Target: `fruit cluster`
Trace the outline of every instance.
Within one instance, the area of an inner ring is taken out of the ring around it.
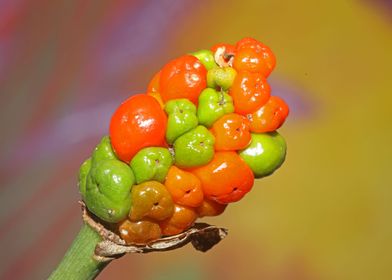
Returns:
[[[120,235],[128,244],[145,243],[164,236],[177,234],[191,227],[198,217],[221,215],[228,203],[238,201],[251,190],[254,180],[271,174],[284,162],[286,151],[285,141],[276,131],[284,122],[289,110],[285,102],[278,97],[270,95],[270,87],[267,78],[275,66],[275,57],[269,48],[255,39],[246,38],[239,41],[236,45],[220,44],[214,46],[209,50],[203,50],[177,58],[165,65],[153,78],[148,87],[147,94],[134,95],[122,103],[112,116],[109,136],[105,136],[95,149],[91,157],[82,164],[79,175],[79,189],[88,209]]]

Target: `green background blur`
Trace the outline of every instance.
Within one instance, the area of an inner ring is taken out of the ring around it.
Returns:
[[[333,280],[392,279],[392,182],[391,178],[392,34],[392,5],[387,1],[271,1],[76,1],[5,1],[0,3],[0,222],[0,279],[44,279],[59,261],[81,225],[75,176],[82,160],[87,158],[102,135],[106,134],[110,116],[120,102],[132,94],[143,92],[152,75],[169,60],[185,53],[209,47],[218,42],[234,43],[243,37],[251,36],[270,46],[277,56],[277,67],[269,79],[273,94],[281,96],[290,104],[291,115],[280,131],[289,143],[286,163],[273,176],[257,181],[252,192],[240,202],[229,206],[223,215],[206,221],[229,228],[229,237],[205,255],[187,247],[172,252],[127,256],[110,264],[98,279],[226,279]]]

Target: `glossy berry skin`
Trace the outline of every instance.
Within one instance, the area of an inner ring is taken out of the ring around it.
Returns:
[[[234,68],[230,67],[217,67],[210,69],[207,74],[207,84],[209,88],[210,88],[227,91],[232,85],[234,80],[237,73]]]
[[[167,128],[166,135],[166,140],[168,144],[173,144],[174,141],[180,136],[198,126],[198,119],[196,115],[196,107],[193,103],[186,99],[176,99],[168,101],[165,105],[165,110],[168,116]]]
[[[272,72],[276,64],[276,60],[275,56],[272,52],[269,47],[254,39],[250,38],[245,38],[236,43],[236,54],[233,63],[233,67],[238,71],[247,71],[255,73],[259,73],[266,77]]]
[[[131,196],[133,204],[130,212],[129,213],[129,219],[132,221],[138,221],[148,218],[153,220],[160,221],[171,217],[174,211],[174,204],[171,196],[164,185],[158,182],[154,181],[148,181],[138,185],[135,185],[132,189]]]
[[[245,149],[239,152],[240,157],[243,159],[252,170],[254,174],[255,178],[261,178],[272,174],[275,170],[281,166],[285,159],[286,153],[286,143],[283,137],[279,133],[275,132],[271,132],[269,133],[259,133],[261,134],[252,133],[252,140],[249,146]]]
[[[112,148],[111,144],[110,139],[108,136],[104,136],[101,140],[101,141],[95,148],[92,155],[92,161],[94,164],[99,162],[100,161],[108,159],[117,159],[117,158]]]
[[[271,132],[278,129],[283,124],[289,113],[289,108],[287,104],[280,98],[276,96],[271,96],[267,103],[260,108],[252,114],[248,114],[247,117],[250,122],[250,131],[260,133],[267,132]]]
[[[231,88],[229,92],[233,99],[234,104],[236,113],[245,115],[246,114],[253,113],[266,103],[270,97],[270,87],[266,80],[264,76],[258,73],[253,73],[245,71],[238,73]]]
[[[192,171],[201,181],[205,197],[214,201],[225,204],[239,200],[247,193],[251,190],[254,182],[254,178],[252,170],[249,167],[235,152],[216,152],[213,160],[206,165],[193,169]]]
[[[206,75],[207,71],[204,65],[195,57],[191,55],[185,55],[170,62],[162,68],[160,78],[160,93],[164,102],[173,99],[187,98],[192,102],[197,105],[199,95],[206,86]]]
[[[200,218],[208,216],[217,216],[223,213],[227,206],[227,204],[224,204],[218,203],[212,200],[206,199],[205,199],[200,206],[196,208],[196,211],[198,215]]]
[[[181,206],[176,204],[173,216],[159,223],[161,228],[162,234],[166,236],[167,235],[173,235],[178,234],[190,228],[194,223],[198,216],[195,209],[184,206]]]
[[[251,142],[250,125],[248,119],[241,115],[233,113],[223,116],[215,122],[210,130],[215,137],[215,151],[223,151],[238,150],[243,149]]]
[[[111,159],[104,160],[92,165],[92,166],[86,180],[86,184],[85,203],[89,210],[101,219],[107,222],[118,222],[126,218],[131,207],[131,190],[135,180],[134,175],[130,167],[122,161]]]
[[[200,180],[193,174],[189,172],[182,170],[175,166],[172,166],[169,170],[164,184],[170,193],[172,197],[174,202],[180,205],[192,207],[198,207],[203,201],[204,196],[203,193]]]
[[[150,146],[163,146],[165,142],[165,137],[167,121],[167,118],[165,113],[156,99],[148,95],[143,94],[139,94],[128,99],[119,106],[112,117],[110,124],[110,138],[113,148],[119,159],[128,163],[136,153],[142,148]]]
[[[199,51],[192,53],[192,55],[199,59],[202,64],[204,65],[207,70],[217,67],[217,64],[215,63],[214,56],[213,52],[209,50],[199,50]]]
[[[119,232],[121,237],[128,245],[135,244],[145,244],[155,240],[161,237],[161,230],[158,224],[151,221],[145,220],[134,222],[127,219],[119,224]]]
[[[211,88],[207,88],[203,90],[199,98],[199,105],[197,109],[197,113],[198,119],[200,124],[204,126],[209,127],[218,119],[225,114],[234,112],[234,109],[232,97],[225,92],[221,92]]]
[[[117,159],[111,146],[110,140],[108,136],[104,136],[99,143],[95,148],[92,154],[91,158],[87,159],[81,166],[79,172],[79,190],[81,194],[83,199],[85,198],[86,188],[86,182],[87,176],[92,166],[97,164],[101,161],[111,159]]]
[[[160,182],[163,182],[170,167],[173,163],[173,158],[171,154],[167,148],[157,147],[148,147],[140,150],[133,158],[130,163],[130,165],[134,173],[136,179],[136,183],[139,184],[146,181],[152,180]]]
[[[205,127],[200,125],[176,139],[174,143],[175,165],[181,168],[191,168],[197,166],[203,165],[207,163],[213,158],[214,152],[214,145],[215,141],[214,137],[209,130],[208,131]]]

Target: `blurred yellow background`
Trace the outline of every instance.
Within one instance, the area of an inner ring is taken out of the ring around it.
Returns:
[[[229,206],[223,216],[207,219],[211,223],[229,228],[229,236],[210,252],[203,254],[188,247],[173,252],[127,256],[110,264],[98,279],[228,279],[333,280],[392,279],[392,181],[390,176],[392,151],[391,115],[392,97],[392,5],[387,1],[251,1],[168,1],[25,1],[0,1],[0,103],[2,135],[0,149],[0,235],[0,279],[44,279],[59,261],[81,225],[77,202],[76,174],[82,160],[87,157],[102,135],[106,134],[111,113],[122,100],[131,95],[145,91],[147,83],[156,71],[169,60],[185,53],[209,47],[218,42],[234,43],[242,37],[251,36],[270,46],[278,59],[277,67],[269,79],[273,94],[281,96],[288,101],[291,111],[288,121],[280,130],[289,145],[286,163],[272,176],[258,181],[252,192],[240,202]]]

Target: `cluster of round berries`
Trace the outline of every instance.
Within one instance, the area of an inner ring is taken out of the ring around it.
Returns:
[[[252,189],[254,180],[271,174],[284,162],[286,151],[285,141],[275,130],[281,126],[290,111],[283,100],[270,94],[270,87],[266,79],[275,66],[275,57],[269,48],[255,39],[245,37],[234,45],[218,44],[208,50],[203,50],[177,58],[165,65],[154,77],[148,87],[147,94],[134,95],[122,103],[112,116],[109,136],[105,136],[95,149],[91,157],[82,164],[79,175],[79,188],[88,209],[118,234],[129,244],[146,243],[164,236],[177,234],[191,227],[198,217],[220,215],[228,204],[237,201]]]

